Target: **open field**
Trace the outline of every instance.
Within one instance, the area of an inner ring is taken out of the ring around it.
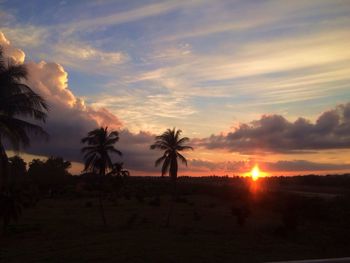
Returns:
[[[230,185],[225,183],[216,184],[212,183],[196,184],[187,182],[179,184],[179,196],[175,202],[164,192],[159,192],[152,182],[147,189],[147,178],[141,182],[133,181],[117,195],[108,193],[104,201],[108,225],[105,229],[102,224],[98,208],[98,202],[91,191],[78,195],[66,194],[50,198],[42,198],[35,207],[25,209],[18,223],[10,226],[8,235],[1,237],[1,258],[3,262],[260,262],[276,260],[339,257],[350,256],[350,233],[349,214],[350,198],[345,201],[312,198],[289,193],[287,198],[283,192],[275,192],[262,191],[255,193],[249,193],[240,190],[242,186],[229,189]],[[243,225],[238,224],[236,216],[232,212],[232,207],[244,207],[248,207],[249,215]],[[294,211],[287,215],[290,219],[295,217],[295,211],[300,212],[296,226],[285,221],[285,212],[288,208]],[[170,204],[175,204],[169,227],[164,227]],[[295,204],[302,200],[302,205],[297,208]],[[336,201],[338,207],[332,207]],[[286,210],[277,207],[286,206]],[[139,188],[143,184],[142,193]]]

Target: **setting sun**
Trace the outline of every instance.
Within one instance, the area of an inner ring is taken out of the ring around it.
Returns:
[[[258,179],[261,175],[260,169],[259,169],[258,165],[255,165],[253,169],[251,171],[251,176],[254,181],[258,180]]]

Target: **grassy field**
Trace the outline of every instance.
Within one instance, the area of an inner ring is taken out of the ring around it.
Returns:
[[[279,234],[278,230],[282,223],[280,214],[268,208],[257,198],[250,207],[250,214],[244,226],[240,226],[231,211],[232,201],[223,200],[215,196],[194,193],[182,196],[175,202],[167,195],[159,195],[159,200],[152,196],[140,198],[133,196],[109,197],[104,200],[108,226],[104,229],[99,212],[97,199],[93,197],[63,197],[41,199],[36,206],[24,210],[19,222],[10,226],[8,234],[0,239],[0,262],[260,262],[276,260],[338,257],[350,255],[349,229],[350,223],[346,224],[339,223],[337,214],[326,220],[304,219],[297,229],[286,235]],[[171,201],[175,205],[169,227],[165,227],[165,222]],[[273,198],[279,198],[278,193],[274,193]]]

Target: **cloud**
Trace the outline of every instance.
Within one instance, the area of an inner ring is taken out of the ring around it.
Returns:
[[[148,171],[154,171],[152,159],[146,143],[132,144],[133,139],[138,140],[140,130],[158,133],[166,128],[175,126],[187,129],[186,133],[203,137],[215,133],[212,139],[223,146],[206,151],[212,155],[219,149],[242,152],[251,152],[248,142],[239,148],[229,146],[230,142],[217,135],[234,121],[244,122],[259,118],[261,112],[276,112],[281,114],[289,126],[295,123],[290,121],[301,115],[314,120],[315,113],[331,105],[349,100],[350,67],[348,3],[343,0],[301,1],[292,3],[273,1],[255,3],[247,1],[172,1],[116,4],[112,1],[93,2],[82,5],[78,4],[57,10],[54,17],[40,16],[34,18],[30,12],[19,20],[15,19],[26,12],[22,7],[0,11],[0,27],[9,38],[25,50],[30,59],[49,59],[57,63],[46,62],[27,63],[32,69],[33,82],[44,96],[50,99],[53,108],[61,109],[62,114],[51,111],[48,126],[52,134],[60,131],[60,124],[67,132],[74,126],[80,125],[67,143],[72,145],[71,149],[66,145],[60,150],[43,144],[41,151],[46,153],[64,151],[77,161],[80,157],[79,137],[85,135],[86,131],[99,123],[119,123],[114,116],[123,116],[123,125],[129,129],[121,138],[120,145],[125,153],[125,159],[129,167],[143,167]],[[310,149],[279,149],[275,146],[268,145],[262,150],[286,153],[301,151],[318,151]],[[70,89],[68,83],[67,68],[72,70],[71,78],[74,84],[85,83]],[[76,90],[84,96],[84,100],[76,97],[71,90]],[[17,49],[24,56],[12,55],[23,62],[25,58],[25,53]],[[55,138],[64,142],[64,135],[56,134]],[[210,158],[201,152],[197,158]],[[68,123],[63,123],[65,115],[70,116]],[[196,141],[209,143],[209,138]],[[129,145],[123,145],[124,140],[130,140]],[[229,158],[230,153],[226,153],[225,158]],[[316,125],[310,121],[305,122]]]
[[[148,132],[133,133],[126,129],[125,129],[120,132],[120,140],[116,146],[116,147],[122,151],[123,155],[123,161],[126,167],[132,170],[133,175],[158,175],[160,172],[159,168],[156,168],[154,165],[155,160],[162,154],[156,151],[151,151],[149,147],[154,141],[155,135]]]
[[[162,87],[159,87],[160,91],[155,86],[154,90],[150,89],[146,90],[135,87],[126,93],[120,93],[113,96],[101,96],[100,94],[98,98],[92,98],[97,101],[92,105],[101,106],[107,108],[117,115],[125,117],[125,124],[131,131],[136,132],[140,130],[144,130],[154,132],[158,132],[164,130],[169,127],[175,126],[179,123],[183,123],[188,117],[194,115],[196,111],[189,102],[188,98],[182,94],[182,96],[168,93],[166,89]],[[159,92],[160,94],[153,96],[154,92]]]
[[[68,74],[61,65],[54,63],[50,63],[42,61],[38,63],[32,62],[25,63],[29,73],[28,84],[34,91],[43,96],[50,106],[49,116],[47,122],[43,126],[46,131],[50,134],[50,141],[46,142],[34,140],[31,147],[27,149],[28,153],[40,155],[61,155],[68,159],[77,160],[81,160],[79,156],[80,143],[80,139],[87,134],[88,131],[100,126],[108,126],[112,129],[120,129],[123,123],[114,115],[106,109],[102,107],[93,107],[86,105],[84,100],[75,96],[68,86]],[[0,45],[5,47],[5,55],[9,56],[19,63],[23,63],[25,55],[23,51],[14,48],[1,32],[0,35]]]
[[[333,149],[350,149],[350,103],[338,105],[335,109],[322,113],[314,123],[304,118],[299,118],[293,122],[289,121],[280,115],[264,115],[259,119],[247,124],[241,124],[232,132],[226,134],[214,135],[204,139],[196,140],[196,143],[209,149],[226,149],[230,151],[243,153],[264,152],[299,153],[302,151],[313,151]]]
[[[44,43],[49,35],[49,30],[46,28],[38,26],[29,25],[17,26],[10,25],[6,27],[0,25],[0,31],[4,32],[8,38],[9,38],[14,42],[19,44],[21,48],[35,48],[39,47],[44,44]],[[1,17],[0,20],[1,22]]]
[[[60,156],[72,161],[78,162],[82,162],[82,156],[80,152],[82,145],[80,141],[82,137],[86,136],[87,132],[100,126],[109,126],[109,129],[120,130],[120,141],[115,145],[123,154],[123,158],[115,158],[115,160],[124,161],[125,167],[131,170],[134,175],[141,175],[150,174],[155,175],[159,173],[159,169],[154,167],[154,161],[161,153],[149,150],[149,146],[153,143],[155,135],[147,132],[132,133],[126,129],[122,129],[123,124],[118,117],[117,117],[104,107],[86,105],[84,100],[75,96],[68,85],[68,74],[60,64],[42,61],[38,63],[32,62],[25,63],[29,72],[28,85],[45,98],[50,106],[50,110],[48,120],[43,126],[50,136],[49,141],[43,141],[38,138],[33,138],[31,147],[25,149],[28,154],[44,156],[49,156],[53,155]],[[6,53],[19,63],[23,63],[25,55],[24,52],[11,46],[10,42],[5,38],[3,34],[0,34],[0,45],[4,45]],[[169,104],[165,103],[162,107],[165,111],[158,114],[167,115],[171,114],[171,106],[179,100],[170,100]],[[157,98],[150,98],[150,103],[154,106],[160,102]]]
[[[149,150],[149,145],[153,143],[155,137],[154,133],[142,131],[137,133],[125,129],[120,119],[105,107],[88,104],[82,99],[75,96],[68,84],[68,74],[60,64],[42,61],[37,63],[29,61],[25,63],[29,71],[28,84],[48,101],[50,108],[49,117],[44,127],[50,135],[50,140],[46,142],[34,138],[31,147],[25,150],[29,154],[45,156],[57,155],[76,162],[82,162],[80,138],[86,136],[87,132],[99,126],[107,126],[120,131],[120,140],[115,147],[123,152],[123,157],[114,160],[124,161],[125,167],[131,170],[134,175],[159,175],[159,168],[154,166],[154,162],[161,153]],[[243,124],[234,131],[225,135],[216,135],[203,139],[193,139],[192,143],[198,148],[205,147],[212,150],[225,149],[230,151],[247,152],[255,151],[258,145],[260,151],[271,151],[289,153],[296,151],[349,148],[350,120],[350,103],[337,106],[335,109],[324,112],[314,123],[302,118],[292,123],[280,115],[265,115],[261,119],[248,124]],[[216,173],[243,173],[249,171],[253,163],[253,160],[243,161],[221,161],[215,162],[191,158],[189,162],[189,168],[182,167],[181,174],[197,174],[202,175]],[[293,160],[295,161],[261,162],[262,166],[272,171],[309,171],[340,170],[348,169],[350,165],[319,163],[302,160]],[[176,117],[175,112],[171,112],[175,104],[186,105],[185,101],[178,101],[166,95],[160,96],[147,95],[148,103],[159,110],[159,118],[165,117],[169,118]],[[11,56],[18,63],[23,63],[25,56],[24,52],[12,46],[2,33],[0,36],[0,44],[4,46],[6,54]],[[179,115],[193,114],[183,108],[184,112],[178,111]],[[140,106],[136,111],[141,111],[142,107]]]
[[[6,56],[10,58],[16,63],[23,63],[25,58],[25,55],[23,51],[19,49],[15,48],[11,45],[9,40],[7,40],[4,34],[0,31],[0,44],[2,47]]]
[[[82,156],[80,150],[83,146],[80,141],[91,130],[101,126],[107,126],[111,129],[120,131],[120,140],[116,146],[124,154],[121,159],[116,156],[115,160],[124,161],[125,167],[131,170],[135,174],[157,174],[159,170],[154,167],[154,161],[160,153],[148,150],[153,141],[155,136],[148,132],[143,132],[133,133],[123,128],[123,123],[119,118],[104,107],[98,107],[89,105],[82,99],[75,96],[68,85],[68,74],[60,64],[42,61],[37,63],[31,61],[25,63],[29,72],[28,85],[36,92],[45,98],[50,107],[47,122],[44,124],[40,124],[50,135],[49,141],[45,141],[33,136],[31,146],[25,149],[26,154],[41,156],[62,156],[66,159],[76,162],[82,162]],[[25,56],[24,52],[12,46],[0,31],[0,45],[5,47],[5,56],[10,56],[18,63],[23,63]]]
[[[213,103],[217,103],[218,108],[225,106],[216,102],[223,98],[236,107],[242,107],[246,108],[257,106],[283,105],[324,99],[332,97],[340,93],[344,95],[349,87],[350,74],[349,63],[350,59],[349,44],[350,35],[348,28],[337,28],[330,32],[326,30],[317,30],[313,32],[272,36],[249,41],[243,45],[230,41],[223,43],[221,49],[200,51],[196,46],[191,46],[191,52],[185,55],[169,56],[162,56],[158,54],[167,54],[168,47],[157,46],[155,51],[147,58],[147,63],[155,66],[150,69],[135,73],[129,82],[146,87],[160,86],[177,96],[186,96],[186,98],[210,98]],[[203,116],[206,112],[201,112]]]
[[[320,17],[331,14],[340,14],[349,9],[349,5],[343,1],[339,0],[334,2],[324,1],[311,2],[295,1],[291,4],[281,1],[267,1],[250,3],[242,1],[234,1],[208,2],[203,5],[198,7],[195,14],[191,13],[191,18],[178,23],[181,25],[170,31],[171,33],[161,37],[159,41],[164,41],[168,42],[186,39],[187,40],[202,38],[211,37],[215,34],[225,33],[226,35],[230,35],[234,33],[241,34],[248,31],[252,32],[265,31],[269,32],[275,29],[288,29],[292,27],[298,27],[305,26],[314,21],[307,21],[311,15]],[[323,19],[319,26],[324,25]],[[335,19],[333,23],[340,22]]]
[[[153,3],[139,7],[129,10],[111,14],[83,20],[61,25],[62,28],[66,29],[66,34],[70,34],[76,31],[89,30],[99,28],[103,26],[119,25],[121,24],[139,20],[171,12],[172,11],[190,7],[195,6],[201,1],[191,0],[189,1],[165,1],[157,3]]]
[[[61,63],[66,66],[83,71],[88,72],[92,71],[96,74],[106,74],[106,72],[115,71],[115,66],[118,66],[127,62],[129,58],[127,54],[119,51],[115,52],[110,52],[101,50],[79,41],[75,41],[67,43],[62,42],[55,44],[53,48],[53,59]]]

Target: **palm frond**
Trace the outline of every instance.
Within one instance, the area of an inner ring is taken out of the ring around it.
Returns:
[[[39,126],[20,119],[13,118],[6,116],[0,115],[0,130],[2,135],[10,141],[14,150],[18,150],[22,146],[24,147],[29,146],[30,140],[28,134],[32,134],[34,135],[43,137],[44,139],[48,139],[48,135],[43,128]]]
[[[170,164],[170,158],[166,158],[163,163],[162,170],[161,172],[162,174],[163,177],[168,172]]]
[[[188,137],[184,137],[179,140],[177,142],[178,145],[182,145],[181,144],[189,142],[190,139]]]
[[[109,154],[112,153],[118,154],[120,156],[123,154],[113,146],[119,139],[117,131],[108,132],[108,127],[102,127],[93,130],[89,132],[87,136],[81,139],[81,142],[88,145],[81,149],[81,151],[84,155],[85,164],[88,164],[88,167],[94,171],[99,170],[100,174],[106,174],[106,171],[113,169],[113,163]]]
[[[112,146],[108,146],[110,147],[106,148],[109,152],[114,153],[120,156],[122,156],[122,152],[116,149]]]
[[[37,135],[47,139],[48,135],[43,128],[27,121],[27,118],[45,122],[47,116],[48,106],[44,99],[38,94],[33,91],[25,82],[28,76],[28,72],[26,66],[22,64],[16,64],[10,60],[5,61],[2,47],[0,47],[0,135],[9,141],[14,150],[18,150],[22,147],[28,146],[30,142],[29,134]],[[21,118],[26,118],[26,120],[22,120]]]
[[[187,166],[187,159],[177,151],[189,150],[193,150],[192,146],[182,145],[189,141],[189,138],[187,137],[180,138],[182,131],[179,129],[174,128],[172,129],[168,129],[163,133],[155,137],[155,144],[150,145],[150,149],[154,150],[155,149],[164,151],[163,156],[157,159],[155,163],[155,167],[159,165],[163,162],[162,171],[162,176],[169,171],[170,166],[175,167],[173,172],[172,176],[177,177],[177,157]]]
[[[179,153],[177,151],[177,156],[182,162],[184,164],[187,166],[187,161],[185,157]]]
[[[167,157],[167,156],[165,153],[163,156],[159,158],[155,161],[155,165],[156,167],[160,165]]]
[[[28,73],[26,66],[22,64],[15,64],[10,61],[12,60],[8,60],[7,66],[5,70],[2,71],[2,74],[7,77],[3,79],[9,83],[17,81],[20,81],[24,79],[27,79]]]
[[[177,146],[176,150],[177,149],[179,151],[193,150],[193,147],[189,146]]]

